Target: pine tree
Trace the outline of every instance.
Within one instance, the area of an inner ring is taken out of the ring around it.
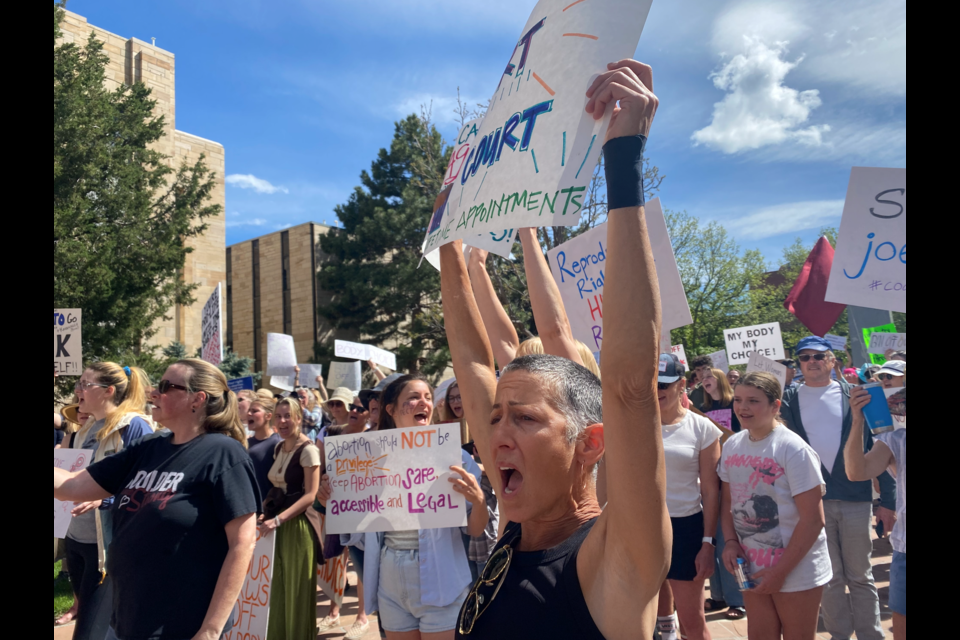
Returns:
[[[439,377],[449,364],[449,352],[442,320],[439,273],[427,264],[420,268],[422,246],[436,197],[442,189],[443,175],[449,161],[450,152],[426,111],[419,116],[412,115],[397,123],[391,149],[381,149],[369,172],[362,172],[360,185],[356,188],[346,204],[336,207],[336,213],[344,227],[323,237],[320,247],[333,259],[320,270],[320,286],[332,294],[332,302],[319,310],[337,329],[356,332],[366,341],[377,344],[398,340],[398,367],[403,371],[419,371]],[[323,363],[328,360],[333,350],[333,344],[317,344],[315,361]]]
[[[192,304],[195,285],[185,284],[179,276],[189,249],[185,245],[188,239],[200,235],[206,228],[202,220],[220,214],[220,206],[208,203],[215,179],[201,158],[194,166],[183,165],[175,170],[154,146],[164,133],[164,118],[154,116],[155,103],[148,88],[141,83],[109,90],[104,85],[107,61],[102,44],[92,34],[84,46],[61,42],[62,5],[54,5],[54,307],[83,309],[84,356],[89,360],[120,360],[126,352],[140,355],[142,343],[156,332],[155,325],[175,304]]]

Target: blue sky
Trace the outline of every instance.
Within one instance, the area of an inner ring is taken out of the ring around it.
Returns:
[[[68,7],[98,26],[126,37],[157,38],[157,45],[177,55],[177,129],[225,144],[227,157],[227,243],[231,244],[308,221],[335,223],[334,205],[344,202],[381,147],[390,145],[394,121],[432,101],[434,117],[448,140],[457,133],[453,112],[458,86],[468,102],[483,102],[494,87],[535,2],[531,0],[486,0],[469,4],[427,0],[352,0],[340,4],[313,0],[166,0],[147,4],[116,0],[71,0]],[[655,0],[636,57],[652,65],[661,107],[647,153],[667,177],[660,195],[666,208],[725,223],[744,248],[760,248],[774,266],[782,248],[798,236],[811,243],[822,226],[839,224],[851,166],[906,167],[906,2],[901,0],[793,0],[789,2],[744,0]]]

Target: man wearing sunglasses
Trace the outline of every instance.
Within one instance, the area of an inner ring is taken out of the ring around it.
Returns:
[[[879,599],[873,576],[871,525],[873,513],[872,482],[852,482],[848,479],[843,452],[852,431],[853,419],[850,403],[850,387],[845,380],[832,380],[836,358],[829,342],[817,336],[811,336],[800,341],[796,349],[796,357],[806,384],[784,393],[781,415],[788,427],[807,441],[820,456],[827,488],[823,503],[826,520],[826,530],[834,577],[824,592],[822,607],[825,625],[833,640],[848,640],[855,632],[860,640],[882,640],[884,635],[881,625]],[[887,532],[892,531],[896,518],[896,482],[886,473],[880,478],[882,505],[878,517]],[[864,436],[864,451],[872,450],[874,442],[872,434],[867,430]]]

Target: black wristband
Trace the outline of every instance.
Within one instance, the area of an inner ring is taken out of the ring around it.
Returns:
[[[608,198],[608,210],[643,206],[645,202],[643,183],[643,154],[647,138],[641,135],[611,139],[603,148]]]

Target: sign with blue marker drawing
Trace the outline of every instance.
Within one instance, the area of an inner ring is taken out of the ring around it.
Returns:
[[[448,203],[437,227],[437,246],[483,233],[538,226],[577,226],[589,183],[604,143],[613,106],[600,122],[585,112],[586,93],[593,79],[611,62],[634,57],[652,0],[539,0],[505,63],[486,115],[465,157],[457,160]]]
[[[853,167],[836,252],[826,296],[826,301],[877,309],[906,312],[906,169],[867,168]]]
[[[548,261],[565,305],[574,338],[584,343],[595,353],[602,350],[603,314],[603,299],[607,254],[607,224],[605,223],[548,252]],[[693,322],[687,299],[676,261],[659,197],[647,203],[645,208],[647,224],[656,266],[661,297],[663,329],[667,331],[689,325]]]

